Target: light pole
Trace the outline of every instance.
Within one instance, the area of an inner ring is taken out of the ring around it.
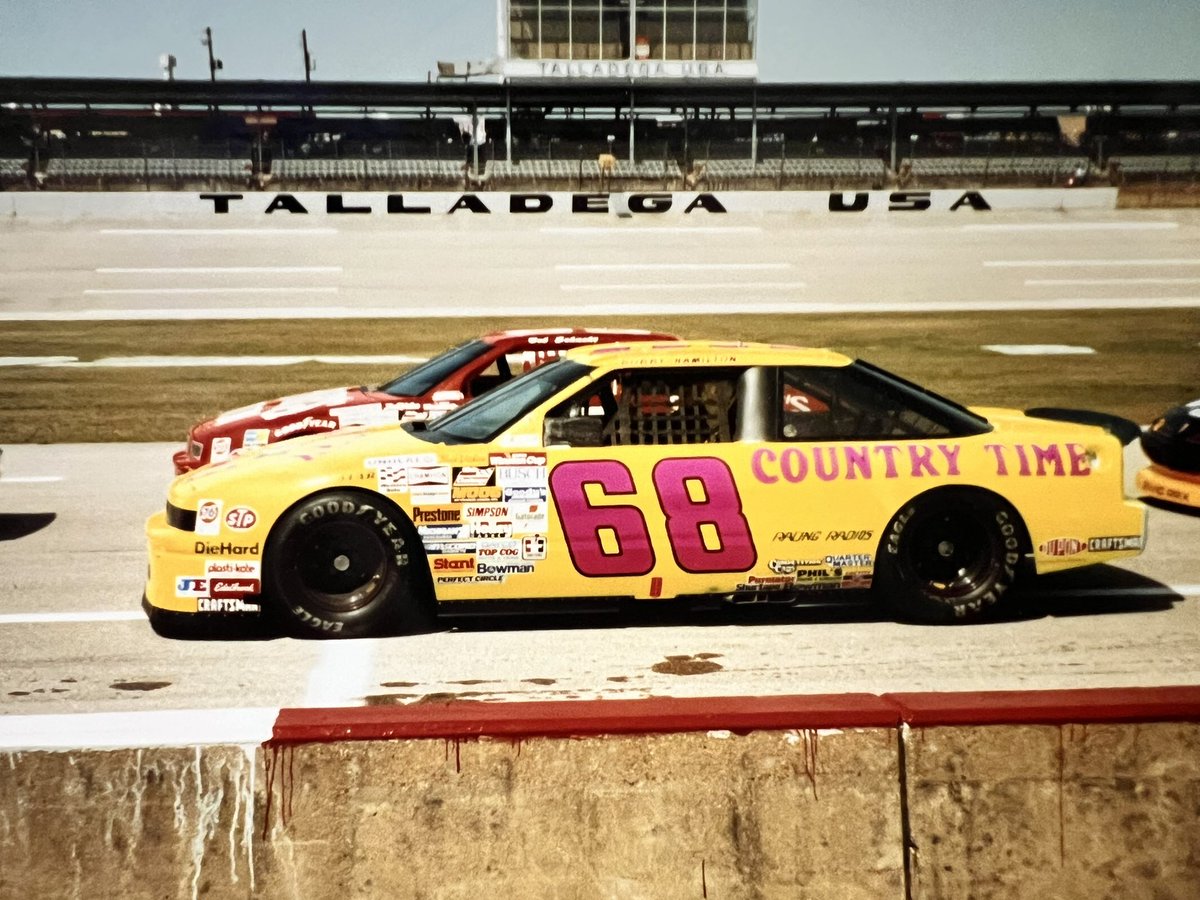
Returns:
[[[212,30],[210,27],[206,27],[204,36],[201,41],[202,45],[207,47],[208,55],[208,61],[210,73],[210,80],[215,82],[216,78],[216,71],[223,68],[223,64],[222,60],[215,58],[213,49]]]
[[[305,79],[306,83],[311,83],[311,73],[315,68],[315,60],[310,54],[307,38],[307,34],[306,30],[302,30],[302,46],[304,63]]]

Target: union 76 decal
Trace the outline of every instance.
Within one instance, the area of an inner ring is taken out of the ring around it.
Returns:
[[[671,553],[680,569],[690,573],[743,572],[755,566],[757,554],[733,475],[724,461],[713,457],[664,459],[654,467],[651,477],[665,523]],[[632,474],[624,464],[614,460],[564,462],[554,469],[549,479],[550,491],[559,515],[570,556],[577,571],[588,577],[636,576],[648,574],[655,566],[655,551],[643,512],[632,504],[593,505],[587,497],[587,485],[597,485],[606,497],[637,494]]]

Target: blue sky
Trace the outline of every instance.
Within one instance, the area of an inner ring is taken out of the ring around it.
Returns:
[[[215,50],[226,66],[220,78],[296,79],[303,77],[300,32],[307,29],[318,80],[423,81],[438,59],[466,61],[489,58],[496,53],[496,0],[69,0],[0,0],[0,76],[160,77],[159,54],[170,52],[178,58],[177,78],[207,78],[207,52],[200,42],[205,26],[213,28]],[[1111,79],[1200,79],[1200,0],[854,0],[759,0],[759,59],[761,81],[945,81]]]

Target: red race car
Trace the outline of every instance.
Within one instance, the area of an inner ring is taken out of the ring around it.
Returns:
[[[268,444],[295,437],[331,431],[353,425],[397,423],[433,419],[458,407],[474,397],[530,369],[550,361],[569,348],[599,344],[648,340],[676,340],[674,335],[640,330],[565,329],[515,330],[488,334],[450,349],[378,387],[344,387],[297,394],[229,411],[191,427],[186,448],[173,455],[176,475],[230,457],[236,450]]]

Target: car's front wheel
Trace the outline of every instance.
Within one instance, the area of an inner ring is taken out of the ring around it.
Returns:
[[[331,491],[309,497],[283,514],[272,532],[266,553],[265,590],[270,609],[295,631],[314,637],[357,637],[428,630],[435,618],[419,539],[411,525],[397,509],[378,495],[355,491]]]
[[[881,540],[877,563],[876,587],[884,600],[905,619],[932,624],[974,621],[996,608],[1016,579],[1024,538],[1024,527],[1016,511],[1001,498],[986,492],[953,489],[933,492],[911,501],[894,516]]]

